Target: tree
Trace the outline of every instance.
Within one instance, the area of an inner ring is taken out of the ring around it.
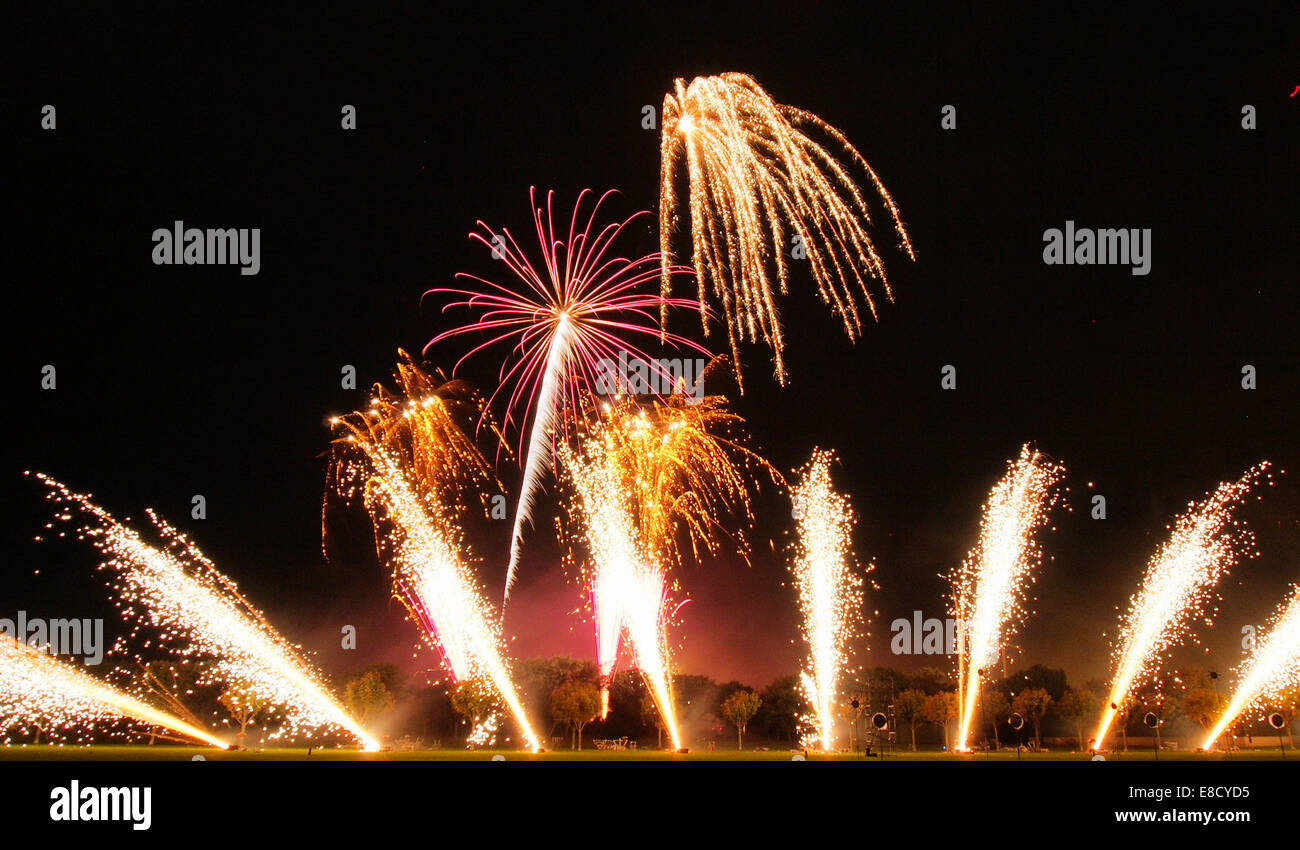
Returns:
[[[738,729],[738,749],[743,749],[743,739],[748,723],[758,711],[762,702],[761,696],[749,689],[741,689],[734,692],[723,701],[720,710],[724,718]]]
[[[1003,689],[1017,693],[1025,689],[1040,688],[1046,691],[1054,702],[1060,701],[1068,689],[1066,671],[1037,664],[1028,668],[1015,672],[1005,680]]]
[[[594,685],[599,685],[599,674],[595,663],[588,659],[577,659],[566,656],[532,658],[514,666],[514,675],[525,704],[528,716],[544,718],[554,716],[550,702],[551,696],[555,689],[565,682],[572,680],[588,681]],[[611,690],[611,707],[615,693]],[[553,726],[549,734],[556,734]]]
[[[573,749],[582,750],[582,732],[585,726],[600,713],[600,694],[598,686],[588,681],[573,679],[562,684],[554,690],[551,696],[552,713],[555,720],[569,725],[573,733]]]
[[[909,689],[903,691],[896,696],[894,703],[895,715],[898,720],[908,725],[911,733],[911,750],[916,752],[916,728],[924,722],[923,709],[928,698],[922,690]]]
[[[462,717],[465,724],[471,726],[471,734],[474,727],[498,707],[498,699],[495,693],[487,683],[478,677],[458,682],[451,693],[452,708]]]
[[[1006,694],[995,686],[990,684],[982,688],[981,701],[982,722],[986,722],[991,729],[992,734],[991,745],[995,751],[999,749],[1000,743],[998,736],[998,728],[1001,723],[1005,723],[1012,711],[1011,703]]]
[[[160,704],[166,710],[195,726],[202,727],[202,723],[187,703],[187,699],[193,696],[198,678],[198,668],[189,662],[155,661],[137,662],[137,667],[127,674],[133,677],[136,691]],[[157,735],[150,731],[148,744],[153,744]]]
[[[1205,730],[1209,730],[1222,713],[1226,705],[1226,698],[1220,697],[1213,689],[1202,687],[1195,687],[1186,691],[1181,701],[1181,709],[1186,716]]]
[[[344,701],[352,714],[364,727],[383,713],[394,708],[395,698],[392,692],[385,683],[383,673],[375,669],[370,669],[347,682],[344,692]]]
[[[1042,688],[1028,688],[1018,692],[1013,701],[1013,710],[1023,716],[1033,726],[1037,750],[1041,750],[1042,746],[1041,735],[1041,728],[1042,722],[1052,702],[1052,698],[1048,691]]]
[[[949,749],[949,732],[951,723],[957,719],[960,710],[956,693],[951,691],[941,691],[927,697],[922,705],[921,714],[925,721],[941,727],[943,731],[945,750]]]
[[[657,747],[662,749],[663,741],[663,733],[666,731],[662,715],[650,691],[646,689],[642,696],[641,703],[641,718],[644,724],[648,725],[653,724],[657,732]]]
[[[231,718],[238,726],[237,740],[239,748],[243,749],[247,726],[268,710],[269,703],[263,696],[246,687],[235,685],[224,691],[219,697],[220,704],[225,707]]]
[[[761,692],[761,706],[755,718],[756,722],[768,738],[792,742],[796,739],[798,719],[799,714],[804,710],[804,699],[800,690],[797,676],[791,675],[776,679]]]
[[[1099,714],[1102,701],[1094,692],[1085,688],[1069,688],[1056,705],[1056,712],[1076,731],[1077,745],[1081,752],[1084,748],[1085,726]]]
[[[952,676],[950,672],[934,667],[923,667],[916,672],[906,684],[907,688],[920,691],[927,695],[932,695],[948,689],[951,685]],[[888,668],[877,668],[883,670]]]

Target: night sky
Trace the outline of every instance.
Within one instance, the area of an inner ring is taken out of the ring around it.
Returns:
[[[447,321],[422,293],[463,271],[494,272],[485,250],[465,237],[478,220],[526,231],[529,186],[556,190],[561,209],[584,187],[621,190],[611,209],[622,214],[658,206],[658,134],[641,128],[642,105],[659,105],[675,78],[734,71],[751,73],[777,101],[808,109],[841,129],[862,152],[897,200],[919,256],[913,264],[897,249],[881,209],[876,236],[897,297],[855,345],[817,298],[805,265],[796,269],[782,307],[791,383],[776,387],[766,347],[745,348],[746,394],[731,398],[767,457],[789,471],[820,445],[839,452],[838,480],[858,509],[857,554],[876,565],[866,605],[874,624],[857,662],[914,669],[943,659],[891,655],[888,625],[895,617],[944,616],[945,573],[975,544],[981,501],[1025,441],[1067,465],[1070,511],[1058,512],[1018,659],[1065,668],[1073,681],[1104,677],[1111,629],[1171,518],[1190,501],[1266,457],[1289,472],[1242,510],[1262,552],[1225,582],[1219,626],[1177,660],[1226,669],[1238,660],[1241,626],[1261,623],[1300,574],[1298,461],[1296,128],[1300,123],[1294,13],[1244,27],[1203,19],[1196,37],[1132,18],[978,20],[966,13],[904,24],[886,14],[803,3],[782,14],[563,12],[521,18],[501,7],[340,15],[156,11],[130,22],[92,10],[19,28],[2,120],[14,147],[0,169],[6,228],[6,372],[11,400],[0,477],[7,498],[0,616],[112,616],[92,548],[70,541],[32,543],[49,511],[24,469],[47,471],[124,517],[154,506],[188,533],[275,623],[338,677],[375,660],[434,667],[432,653],[410,660],[416,637],[369,546],[364,516],[353,517],[354,539],[322,554],[321,513],[330,417],[363,406],[370,383],[387,379],[399,347],[416,353]],[[729,557],[685,569],[680,670],[761,685],[800,666],[795,598],[780,554],[792,525],[788,505],[769,489],[760,498],[754,565]],[[514,656],[593,653],[578,588],[562,576],[545,498],[505,620]],[[190,227],[261,227],[261,274],[242,277],[234,266],[154,266],[150,233],[180,218]],[[1044,266],[1042,232],[1069,219],[1081,227],[1151,228],[1152,273],[1134,277],[1127,266]],[[504,579],[509,524],[469,529],[493,597]],[[638,255],[658,247],[652,216],[622,246]],[[496,372],[487,358],[462,374],[488,390]],[[428,352],[446,368],[468,347],[451,341]],[[359,627],[359,650],[338,649],[343,624]],[[1108,519],[1090,519],[1088,496],[1106,495]],[[57,105],[57,131],[40,130],[40,108]],[[360,390],[339,389],[343,365],[356,366]],[[190,496],[206,496],[208,519],[189,519]],[[957,390],[940,391],[942,365],[957,366]],[[342,105],[357,106],[358,130],[340,129]],[[957,106],[957,130],[940,130],[942,105]],[[40,390],[42,365],[57,366],[57,390]],[[1240,128],[1242,104],[1257,107],[1258,130]],[[1258,389],[1241,389],[1242,365],[1257,367]],[[671,330],[697,335],[698,320],[682,315]]]

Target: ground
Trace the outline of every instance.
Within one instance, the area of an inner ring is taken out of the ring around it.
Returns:
[[[0,749],[0,760],[70,760],[107,761],[116,760],[159,761],[188,760],[198,756],[213,761],[484,761],[499,755],[510,761],[789,761],[799,754],[790,750],[752,751],[721,750],[713,752],[703,751],[683,754],[644,749],[633,751],[563,750],[534,754],[513,750],[471,750],[449,749],[364,753],[355,749],[315,748],[309,756],[306,748],[273,748],[232,752],[218,751],[212,748],[169,745],[144,746],[102,745],[89,747],[13,746]],[[886,754],[885,761],[1017,761],[1015,750],[955,756],[932,750],[919,752],[900,751]],[[1162,752],[1159,759],[1173,761],[1271,761],[1281,759],[1276,748],[1236,752],[1230,755],[1189,752]],[[1020,753],[1021,760],[1029,762],[1058,761],[1088,761],[1090,754],[1061,751],[1046,753]],[[1154,752],[1107,753],[1109,761],[1146,761],[1154,759]],[[808,761],[864,761],[860,754],[846,753],[828,755],[809,753]]]

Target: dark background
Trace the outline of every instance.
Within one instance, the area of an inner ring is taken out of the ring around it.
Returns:
[[[801,3],[779,11],[579,11],[553,5],[525,15],[497,5],[327,14],[307,5],[254,14],[214,4],[58,15],[35,5],[14,13],[2,116],[10,151],[0,165],[7,263],[4,347],[10,400],[0,477],[7,498],[0,616],[112,616],[91,548],[70,541],[32,543],[48,512],[25,468],[49,472],[123,517],[153,505],[187,532],[275,623],[337,676],[376,660],[432,667],[431,654],[409,661],[416,637],[364,538],[322,556],[321,511],[329,417],[362,406],[369,383],[387,378],[398,347],[417,352],[444,321],[423,292],[462,271],[494,271],[482,248],[465,238],[477,219],[525,230],[528,186],[557,189],[560,210],[584,187],[621,189],[615,213],[656,207],[659,134],[640,128],[642,105],[660,105],[674,78],[736,70],[751,73],[778,102],[800,105],[839,127],[863,153],[898,201],[919,256],[910,264],[884,225],[877,235],[897,297],[858,344],[849,343],[799,267],[783,302],[790,386],[775,387],[766,348],[746,348],[747,394],[733,399],[765,453],[785,470],[804,462],[814,445],[837,449],[840,480],[861,514],[855,547],[880,587],[866,597],[874,625],[858,663],[909,668],[941,660],[890,655],[888,625],[895,617],[944,616],[945,573],[974,545],[982,498],[1026,440],[1068,465],[1071,512],[1058,512],[1019,658],[1065,668],[1073,681],[1106,675],[1108,633],[1172,516],[1193,499],[1265,457],[1286,469],[1296,464],[1297,114],[1296,16],[1277,7],[1219,19],[1142,19],[1125,10],[975,17]],[[763,501],[754,566],[723,560],[686,569],[681,670],[760,685],[800,665],[795,599],[777,549],[785,545],[789,510],[774,496]],[[1262,622],[1299,574],[1296,481],[1288,474],[1240,512],[1259,534],[1261,555],[1225,581],[1219,625],[1183,655],[1223,669],[1238,660],[1240,626]],[[516,658],[560,652],[591,656],[590,629],[543,533],[531,538],[506,620]],[[235,267],[153,266],[150,233],[179,219],[194,227],[261,227],[262,273],[243,277]],[[1125,266],[1044,266],[1041,233],[1069,219],[1079,226],[1152,228],[1152,274],[1139,278]],[[470,529],[494,598],[503,579],[508,529]],[[651,217],[624,251],[656,248]],[[359,651],[337,649],[342,624],[359,626]],[[468,347],[449,342],[429,354],[446,367]],[[361,391],[338,389],[343,364],[356,365]],[[1090,492],[1107,496],[1109,518],[1089,519]],[[957,366],[958,391],[940,392],[939,369]],[[40,367],[58,366],[58,390],[40,391]],[[341,105],[356,105],[359,130],[340,130]],[[57,105],[57,131],[38,129],[44,103]],[[942,105],[958,107],[958,130],[939,130]],[[192,494],[207,496],[208,519],[188,519]],[[494,373],[487,360],[464,374],[486,388]],[[1257,366],[1259,389],[1241,390],[1240,368]],[[1258,108],[1258,130],[1240,129],[1244,103]],[[672,330],[696,334],[697,323],[680,318]]]

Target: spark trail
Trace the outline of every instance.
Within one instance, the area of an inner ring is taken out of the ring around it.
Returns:
[[[834,742],[834,717],[832,709],[854,624],[861,617],[862,579],[854,570],[851,536],[855,518],[848,496],[835,490],[830,477],[830,466],[835,457],[831,452],[816,449],[808,463],[799,472],[799,483],[792,488],[793,503],[796,509],[798,540],[791,569],[794,575],[803,622],[802,631],[810,652],[807,667],[801,674],[803,690],[812,707],[815,742],[825,751],[832,751]]]
[[[1300,585],[1293,587],[1290,595],[1276,611],[1262,639],[1239,669],[1238,685],[1226,709],[1205,738],[1202,749],[1211,750],[1224,731],[1247,709],[1277,698],[1283,693],[1300,685]]]
[[[1207,619],[1206,610],[1218,583],[1255,539],[1232,514],[1261,477],[1265,477],[1270,466],[1267,460],[1251,468],[1239,480],[1223,483],[1201,503],[1189,503],[1187,510],[1174,521],[1170,537],[1150,559],[1141,586],[1130,599],[1128,611],[1122,616],[1115,648],[1115,671],[1111,691],[1094,740],[1094,749],[1101,750],[1114,719],[1138,687],[1155,676],[1167,652],[1186,640],[1192,620]]]
[[[164,545],[161,549],[146,543],[136,531],[124,525],[85,495],[73,492],[53,478],[39,473],[34,476],[48,488],[47,498],[60,506],[59,521],[70,521],[75,512],[84,518],[78,536],[91,542],[104,558],[98,567],[112,575],[117,605],[125,620],[134,624],[133,638],[144,627],[158,630],[161,645],[175,655],[193,659],[211,659],[199,684],[214,685],[260,697],[279,714],[283,726],[276,736],[323,728],[343,731],[357,739],[368,750],[379,750],[379,744],[340,707],[317,672],[300,657],[299,649],[285,640],[229,579],[185,536],[152,511],[147,512]]]
[[[456,513],[477,501],[485,507],[497,483],[476,445],[458,425],[457,418],[478,410],[477,399],[459,382],[441,383],[406,358],[397,366],[398,394],[377,386],[369,408],[333,421],[347,433],[335,445],[340,449],[334,473],[337,490],[348,496],[360,490],[375,532],[377,550],[382,561],[391,565],[395,594],[422,629],[423,636],[440,654],[456,682],[483,682],[514,717],[530,750],[542,747],[529,722],[506,663],[500,621],[487,602],[462,554],[464,543]]]
[[[720,552],[722,537],[731,536],[736,553],[747,556],[743,527],[753,522],[750,510],[751,467],[759,469],[775,481],[781,480],[772,467],[746,445],[739,417],[727,411],[721,397],[708,396],[695,405],[674,397],[639,404],[629,397],[604,407],[602,415],[584,433],[577,449],[560,447],[561,469],[578,497],[570,502],[570,527],[579,531],[592,559],[586,575],[591,591],[601,683],[606,689],[615,669],[620,642],[625,634],[637,665],[645,677],[676,748],[680,744],[670,687],[671,668],[665,631],[672,614],[670,572],[687,558]],[[741,527],[730,535],[723,529],[728,519],[736,519]]]
[[[33,728],[54,737],[69,729],[76,729],[84,735],[94,731],[97,725],[126,719],[166,730],[226,750],[227,744],[207,731],[151,706],[36,648],[4,635],[0,637],[0,729]]]
[[[959,674],[964,689],[956,751],[968,751],[982,679],[1004,651],[1026,616],[1025,601],[1035,568],[1041,563],[1042,551],[1035,535],[1048,521],[1060,495],[1057,485],[1065,475],[1064,467],[1050,461],[1026,444],[1017,459],[1008,463],[1008,470],[991,492],[983,508],[979,543],[954,574],[954,616],[960,625]]]
[[[461,297],[443,308],[462,307],[481,312],[479,319],[434,335],[426,347],[469,333],[485,338],[457,362],[453,375],[465,360],[488,348],[504,343],[509,348],[488,406],[504,399],[503,425],[518,427],[523,467],[521,490],[515,510],[505,591],[507,601],[518,570],[525,525],[532,525],[534,503],[556,449],[586,404],[595,400],[594,388],[601,361],[616,362],[620,353],[651,363],[656,372],[662,372],[633,342],[650,337],[707,354],[706,350],[689,339],[665,331],[654,323],[653,313],[673,307],[702,308],[690,299],[672,299],[639,290],[659,277],[690,273],[689,267],[668,264],[661,269],[658,252],[632,259],[612,254],[614,241],[645,212],[616,223],[597,225],[601,207],[612,192],[603,194],[582,223],[585,189],[577,198],[567,231],[557,234],[552,208],[553,194],[548,192],[545,209],[537,205],[533,189],[529,191],[540,261],[534,264],[505,227],[498,234],[480,221],[481,232],[469,235],[493,251],[515,279],[513,287],[462,272],[456,278],[478,284],[478,289],[436,288],[427,292]]]
[[[671,290],[671,243],[678,203],[675,184],[680,163],[684,161],[689,184],[688,206],[700,305],[705,305],[710,289],[720,304],[740,382],[740,341],[763,341],[773,349],[776,381],[785,384],[784,341],[774,290],[787,293],[792,236],[806,256],[821,299],[830,305],[852,340],[863,332],[857,297],[863,298],[874,319],[877,309],[868,280],[877,279],[886,299],[893,297],[882,261],[869,234],[872,214],[850,168],[866,175],[891,217],[903,251],[914,260],[915,254],[892,197],[866,161],[841,132],[810,112],[777,103],[747,74],[727,73],[675,82],[675,90],[664,97],[661,139],[660,235],[663,270],[660,290],[666,298]],[[832,141],[848,159],[848,166],[801,129],[808,126]]]

